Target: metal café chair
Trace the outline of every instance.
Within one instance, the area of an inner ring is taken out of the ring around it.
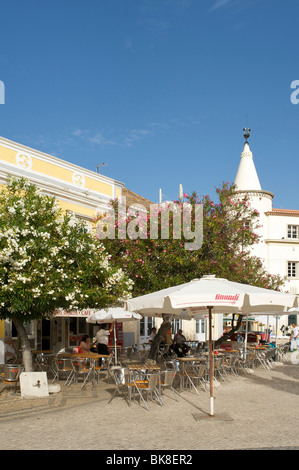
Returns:
[[[184,388],[194,389],[198,395],[199,394],[198,390],[199,386],[203,386],[204,390],[207,391],[206,386],[206,382],[205,378],[206,372],[206,365],[195,361],[188,362],[184,363],[182,370],[183,384]]]
[[[269,348],[265,353],[265,360],[266,362],[269,366],[271,369],[275,365],[276,349],[277,348]]]
[[[175,370],[177,373],[175,377],[175,382],[177,382],[177,377],[179,380],[179,389],[182,390],[183,388],[183,372],[180,367],[180,364],[178,359],[167,359],[169,360],[164,360],[164,365],[166,370]]]
[[[134,383],[133,391],[137,391],[141,401],[142,400],[147,410],[149,411],[149,406],[148,408],[147,402],[150,395],[151,399],[155,398],[161,406],[165,405],[163,401],[158,390],[159,384],[160,372],[155,372],[153,373],[146,373],[144,379],[139,379],[133,376],[133,385]],[[145,393],[146,401],[143,396]]]
[[[74,378],[75,383],[78,383],[78,378],[81,377],[83,378],[83,383],[80,389],[84,388],[90,378],[92,383],[94,386],[94,378],[95,380],[94,373],[95,373],[94,368],[90,363],[90,362],[85,359],[81,358],[72,358],[71,361],[72,366],[73,370]]]
[[[37,370],[45,371],[48,374],[50,371],[54,379],[56,376],[57,372],[55,369],[54,361],[54,357],[53,353],[40,353],[36,355],[35,360],[35,364],[37,368]]]
[[[177,395],[173,385],[175,377],[176,377],[177,371],[173,369],[168,369],[170,370],[165,370],[161,371],[160,375],[159,384],[159,388],[161,391],[161,396],[166,387],[171,389],[176,400],[177,402],[178,400]]]
[[[103,373],[106,375],[108,383],[110,377],[113,383],[113,376],[111,372],[114,367],[117,368],[121,367],[119,366],[111,366],[112,361],[112,357],[104,357],[103,359],[102,357],[101,365],[97,366],[94,366],[94,370],[97,378],[97,383],[99,383],[101,376],[102,372]]]
[[[224,357],[220,357],[214,356],[214,379],[217,380],[217,378],[221,378],[224,382],[225,381],[225,377],[229,379],[229,378],[223,366],[224,364]]]
[[[112,396],[108,403],[110,403],[117,393],[125,397],[128,401],[129,406],[131,405],[132,387],[133,384],[132,381],[130,370],[128,368],[120,367],[116,367],[112,369],[112,371],[113,377],[116,388],[113,395]]]
[[[235,369],[237,370],[237,373],[241,372],[241,371],[247,374],[250,367],[251,363],[253,359],[253,356],[249,355],[250,353],[245,348],[240,348],[239,351],[235,365]],[[251,358],[249,361],[248,357],[252,357]]]
[[[54,357],[54,363],[56,368],[55,375],[52,381],[52,383],[56,380],[60,380],[61,376],[67,376],[66,380],[64,384],[64,385],[68,386],[73,382],[74,378],[74,372],[69,358],[65,358],[57,356],[58,357]]]
[[[276,349],[277,353],[277,359],[282,362],[290,363],[290,357],[288,356],[288,352],[290,352],[290,343],[287,343],[283,345],[278,345]]]
[[[226,356],[223,363],[223,371],[229,379],[229,373],[232,373],[237,379],[238,377],[238,375],[236,367],[237,363],[238,357],[232,354],[230,356],[230,354]]]
[[[194,376],[197,383],[197,386],[201,385],[205,392],[206,391],[208,390],[207,385],[207,367],[205,361],[204,363],[195,361],[193,365],[192,366],[194,372]]]

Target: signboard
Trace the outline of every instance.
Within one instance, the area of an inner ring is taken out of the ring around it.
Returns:
[[[54,315],[56,317],[80,317],[87,318],[94,314],[97,310],[98,309],[90,309],[76,310],[66,311],[68,310],[58,309]]]

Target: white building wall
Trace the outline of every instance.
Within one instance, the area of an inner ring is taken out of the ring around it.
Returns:
[[[286,277],[285,290],[292,293],[299,293],[299,217],[287,216],[280,216],[268,214],[269,224],[271,228],[268,239],[265,239],[265,242],[268,247],[268,269],[271,273]],[[298,238],[288,238],[288,225],[297,226]],[[295,277],[288,275],[288,262],[294,262],[296,271]]]
[[[259,220],[260,228],[255,232],[262,237],[259,242],[251,247],[252,254],[260,258],[268,272],[274,275],[279,275],[285,279],[283,290],[287,292],[299,294],[299,210],[295,211],[279,209],[273,209],[272,204],[273,198],[273,194],[267,191],[262,190],[259,181],[254,165],[252,154],[246,141],[241,157],[241,161],[235,181],[238,190],[238,195],[247,195],[250,199],[251,206],[259,212]],[[288,225],[297,226],[297,238],[288,238]],[[295,262],[296,272],[296,276],[288,276],[288,262]],[[288,324],[288,320],[287,316],[281,316],[279,322],[279,327],[283,324]]]

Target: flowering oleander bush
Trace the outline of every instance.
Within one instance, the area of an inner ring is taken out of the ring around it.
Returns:
[[[138,296],[183,283],[207,274],[212,274],[229,280],[271,289],[279,289],[284,282],[280,276],[270,275],[264,268],[260,259],[252,255],[251,247],[261,241],[258,233],[259,225],[258,212],[251,208],[248,198],[238,197],[233,184],[225,183],[216,190],[219,202],[215,202],[207,195],[200,197],[194,192],[190,195],[184,193],[184,201],[192,205],[191,219],[184,225],[183,201],[176,201],[175,211],[180,211],[182,225],[177,226],[174,213],[170,213],[169,224],[169,239],[160,237],[163,229],[162,218],[158,219],[159,236],[154,238],[151,232],[152,217],[158,213],[138,212],[134,215],[128,210],[119,217],[117,201],[111,202],[111,211],[98,217],[94,220],[96,232],[99,225],[102,227],[100,231],[103,243],[112,257],[113,264],[123,269],[134,282],[133,295]],[[195,217],[202,217],[203,229],[203,239],[201,247],[197,250],[187,249],[185,243],[190,241],[189,236],[199,224]],[[159,343],[171,324],[169,315],[163,315],[163,321],[148,356],[151,359],[157,360]],[[196,213],[195,206],[202,204],[202,213]],[[103,228],[106,223],[107,237],[103,238]]]
[[[19,332],[18,326],[24,322],[44,316],[50,317],[56,309],[61,308],[69,310],[88,308],[104,308],[131,295],[132,282],[120,267],[113,266],[110,261],[110,256],[102,243],[86,230],[84,222],[76,219],[70,214],[64,213],[59,209],[55,198],[44,194],[41,190],[24,178],[19,179],[9,178],[0,193],[0,318],[10,318],[14,321]]]
[[[260,259],[252,255],[251,248],[254,244],[260,242],[260,238],[257,232],[259,227],[258,212],[251,208],[248,198],[238,197],[235,191],[235,185],[225,183],[216,190],[219,202],[215,202],[207,195],[200,197],[194,192],[190,195],[184,193],[184,201],[188,202],[193,208],[200,204],[202,205],[203,231],[203,244],[198,250],[191,250],[185,249],[185,242],[189,240],[183,228],[183,202],[175,201],[177,210],[181,207],[182,221],[179,234],[174,229],[174,217],[170,212],[169,231],[169,239],[151,238],[151,215],[147,212],[141,212],[131,215],[129,210],[119,218],[117,201],[111,202],[111,212],[97,217],[94,221],[95,226],[105,221],[110,228],[109,236],[101,241],[112,256],[112,262],[123,269],[134,281],[133,296],[141,295],[185,282],[195,278],[199,278],[206,274],[212,274],[235,281],[278,290],[283,283],[283,279],[278,276],[270,275],[264,268]],[[196,222],[195,210],[192,210],[189,230],[193,232]],[[111,238],[111,227],[113,223],[115,230],[115,238]],[[131,238],[134,226],[136,230],[136,239]],[[161,234],[161,220],[158,228]]]

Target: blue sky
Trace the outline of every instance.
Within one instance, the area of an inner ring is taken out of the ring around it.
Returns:
[[[299,80],[298,39],[299,0],[13,0],[0,0],[1,12],[0,45],[0,79],[5,85],[5,104],[0,105],[0,135],[95,171],[98,164],[107,163],[101,169],[102,174],[123,182],[129,189],[157,203],[161,187],[164,200],[177,198],[180,183],[186,192],[215,195],[214,188],[224,181],[234,182],[244,142],[242,130],[246,125],[252,129],[250,143],[262,188],[275,194],[273,207],[299,209],[298,192],[299,158],[299,106],[291,103],[291,81]]]

